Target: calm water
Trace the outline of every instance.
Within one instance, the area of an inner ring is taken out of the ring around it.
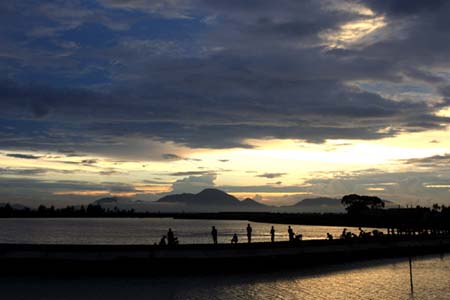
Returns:
[[[445,257],[414,258],[413,266],[415,292],[413,297],[410,293],[408,263],[406,259],[382,260],[330,266],[306,270],[261,274],[197,276],[185,277],[136,278],[40,278],[32,277],[0,278],[0,299],[66,300],[78,299],[89,300],[144,299],[148,300],[171,299],[177,300],[190,299],[220,299],[229,300],[248,299],[252,300],[275,299],[297,299],[302,300],[325,299],[334,300],[373,299],[394,300],[411,299],[422,300],[437,299],[441,300],[450,299],[450,258]]]
[[[414,259],[413,266],[415,294],[410,295],[408,260],[404,259],[387,259],[336,265],[293,271],[284,271],[268,273],[179,277],[102,278],[66,278],[6,277],[0,278],[0,299],[67,300],[78,299],[89,300],[144,299],[148,300],[171,299],[177,300],[188,299],[222,299],[226,300],[251,299],[330,299],[352,300],[357,299],[377,299],[390,300],[415,299],[419,300],[438,299],[450,299],[450,257],[431,256]],[[222,221],[155,219],[0,219],[0,242],[17,243],[66,243],[135,244],[155,243],[168,227],[173,228],[183,243],[210,243],[210,227],[216,224],[222,242],[228,242],[234,232],[240,234],[243,241],[245,234],[246,221]],[[293,226],[294,230],[303,234],[306,239],[324,238],[327,231],[338,236],[343,229],[338,227],[308,226]],[[271,224],[252,223],[255,241],[268,241]],[[275,225],[278,240],[287,239],[286,225]]]
[[[135,218],[119,219],[97,219],[0,219],[0,243],[51,243],[74,244],[152,244],[158,241],[165,234],[170,226],[175,232],[181,243],[211,243],[211,226],[215,225],[219,234],[219,243],[229,243],[233,234],[237,233],[242,241],[246,240],[246,231],[247,221],[195,220],[177,220],[169,218],[161,219],[154,218],[140,219]],[[310,226],[292,225],[295,233],[302,233],[304,239],[325,239],[327,231],[337,237],[341,234],[343,227]],[[253,241],[270,241],[270,232],[271,224],[257,223],[250,223],[253,229]],[[288,240],[287,225],[275,225],[276,233],[276,240]],[[358,228],[349,228],[352,232],[359,233]]]

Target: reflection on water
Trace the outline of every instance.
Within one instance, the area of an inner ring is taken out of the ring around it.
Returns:
[[[191,277],[123,278],[52,279],[30,278],[1,278],[0,283],[0,299],[31,299],[35,300],[46,299],[50,300],[59,299],[111,299],[224,299],[228,300],[243,299],[350,299],[381,299],[385,300],[412,299],[418,300],[439,299],[449,299],[450,291],[450,259],[446,257],[427,257],[414,260],[413,264],[415,292],[414,297],[410,296],[408,259],[381,260],[323,267],[306,270],[261,274],[198,276]]]
[[[314,269],[253,274],[180,277],[138,278],[54,278],[18,277],[0,279],[0,299],[46,299],[50,300],[63,299],[105,299],[109,300],[122,299],[270,299],[381,299],[385,300],[410,299],[409,272],[407,259],[381,260],[322,267]],[[228,242],[234,232],[238,233],[243,241],[247,221],[193,220],[153,219],[0,219],[0,242],[17,243],[66,243],[89,244],[153,244],[170,227],[175,230],[182,243],[211,243],[210,229],[212,225],[217,226],[219,233],[219,242]],[[428,257],[414,260],[413,267],[415,292],[413,300],[450,299],[450,259],[446,257]],[[303,234],[305,239],[324,239],[328,231],[337,237],[342,232],[342,227],[308,226],[293,225],[294,230]],[[252,223],[254,241],[270,241],[270,224]],[[277,240],[287,240],[287,225],[275,225],[277,232]],[[358,232],[355,227],[351,231]]]
[[[218,230],[218,237],[219,243],[229,243],[233,234],[237,233],[242,241],[246,240],[246,231],[247,221],[227,220],[177,220],[169,218],[162,219],[154,218],[139,219],[135,218],[114,219],[100,218],[90,219],[0,219],[0,243],[51,243],[74,244],[152,244],[158,241],[165,234],[170,226],[175,232],[181,243],[211,243],[211,226],[215,225]],[[294,232],[303,234],[303,239],[325,239],[327,231],[337,237],[341,234],[343,227],[338,227],[293,225]],[[272,224],[250,222],[253,229],[252,241],[258,242],[265,241],[270,241],[270,229]],[[288,240],[287,225],[275,225],[277,241]],[[358,228],[348,228],[353,232],[358,233]]]

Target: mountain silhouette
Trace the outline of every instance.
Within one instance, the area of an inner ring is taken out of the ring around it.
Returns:
[[[117,197],[106,197],[97,200],[92,203],[92,204],[97,205],[114,204],[118,204],[119,202],[119,198]]]
[[[228,206],[235,207],[239,206],[241,202],[237,198],[222,191],[217,189],[204,189],[204,190],[196,194],[187,193],[170,195],[163,197],[156,202],[182,203],[186,205],[201,206]]]
[[[345,212],[344,206],[342,206],[340,199],[325,197],[319,197],[315,198],[307,198],[300,201],[292,205],[279,207],[279,210],[286,212],[296,212],[313,213],[317,212],[334,213]]]
[[[321,206],[342,206],[341,201],[340,199],[331,198],[325,197],[319,197],[317,198],[307,198],[300,201],[293,205],[293,206],[298,207],[302,207]]]
[[[235,197],[221,190],[212,188],[207,188],[198,193],[185,193],[166,195],[155,201],[131,199],[132,198],[107,197],[96,200],[92,204],[97,204],[103,207],[112,209],[116,207],[123,209],[132,209],[142,212],[219,212],[223,211],[262,212],[315,213],[344,213],[345,209],[340,199],[324,197],[308,198],[302,200],[293,205],[283,206],[271,206],[258,202],[251,198],[247,198],[241,201]]]
[[[256,201],[250,198],[246,198],[240,202],[240,206],[248,208],[263,208],[270,207],[266,205]]]
[[[15,203],[12,204],[8,203],[0,203],[0,207],[4,207],[8,205],[13,209],[16,210],[25,210],[30,209],[30,208],[21,204]]]

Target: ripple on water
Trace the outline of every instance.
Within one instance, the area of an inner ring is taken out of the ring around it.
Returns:
[[[450,258],[433,256],[414,260],[413,265],[415,295],[411,298],[409,283],[409,268],[407,259],[378,260],[367,262],[362,262],[295,271],[281,271],[277,273],[178,277],[142,278],[36,278],[32,277],[4,278],[0,281],[0,291],[1,299],[42,300],[70,300],[81,299],[85,300],[152,299],[197,300],[201,299],[214,300],[256,300],[269,299],[292,300],[296,299],[307,300],[317,299],[330,300],[376,300],[405,300],[409,299],[420,300],[436,299],[447,300],[450,294]]]
[[[409,266],[407,260],[384,260],[349,264],[344,266],[325,267],[320,269],[310,270],[306,273],[298,272],[291,272],[271,274],[262,274],[251,276],[229,276],[221,278],[209,278],[202,284],[206,286],[198,286],[194,289],[187,289],[178,299],[281,299],[285,300],[294,299],[310,300],[317,299],[353,300],[358,299],[377,300],[381,299],[386,300],[413,299],[417,300],[436,299],[450,299],[450,258],[429,257],[427,258],[414,260],[413,268],[415,291],[413,298],[410,293],[409,274]]]

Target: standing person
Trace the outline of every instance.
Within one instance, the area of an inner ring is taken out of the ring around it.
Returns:
[[[291,227],[292,226],[288,226],[288,230],[289,240],[291,242],[293,242],[295,238],[295,235]]]
[[[271,239],[272,244],[275,240],[275,231],[274,226],[272,226],[270,231]]]
[[[159,243],[159,246],[166,246],[167,242],[166,244],[166,237],[167,236],[163,235]]]
[[[175,243],[175,237],[173,232],[170,227],[167,234],[167,244],[170,245],[174,245]]]
[[[252,233],[252,228],[249,223],[246,230],[247,230],[248,243],[251,243]]]
[[[218,233],[216,228],[214,227],[216,226],[212,226],[212,230],[211,232],[213,240],[213,243],[216,244],[217,244],[217,237]]]

